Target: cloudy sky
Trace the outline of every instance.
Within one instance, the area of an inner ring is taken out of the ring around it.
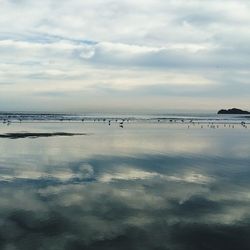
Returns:
[[[41,1],[27,0],[0,0],[0,110],[11,110],[76,111],[82,112],[89,111],[152,111],[159,112],[171,110],[216,110],[223,107],[236,107],[250,109],[249,99],[250,95],[250,59],[250,4],[248,0],[229,1],[207,0],[86,0],[45,0]]]

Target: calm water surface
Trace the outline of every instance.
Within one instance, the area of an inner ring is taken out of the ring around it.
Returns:
[[[29,123],[25,124],[0,125],[0,133],[25,131],[32,132],[76,132],[89,133],[85,136],[14,139],[0,138],[0,249],[13,250],[44,250],[119,249],[192,250],[241,250],[250,249],[250,130],[239,127],[212,129],[196,127],[187,128],[186,125],[162,124],[127,124],[122,130],[118,125],[69,123]]]

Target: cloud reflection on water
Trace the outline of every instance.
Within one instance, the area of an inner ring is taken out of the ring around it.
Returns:
[[[130,136],[135,135],[131,143],[134,147],[133,153],[116,149],[116,144],[126,135],[114,134],[102,135],[100,148],[98,142],[100,138],[94,136],[83,140],[69,138],[66,143],[63,138],[40,140],[35,142],[23,141],[16,144],[12,142],[0,142],[3,145],[17,149],[22,145],[27,146],[21,152],[13,151],[13,156],[1,153],[0,182],[0,249],[41,249],[52,250],[71,249],[164,249],[168,250],[235,249],[250,249],[250,214],[249,210],[250,200],[250,181],[249,156],[234,154],[229,155],[233,146],[228,144],[230,133],[210,138],[205,150],[197,151],[193,146],[184,153],[180,148],[179,154],[171,152],[168,147],[163,147],[159,154],[158,144],[163,145],[168,136],[173,140],[174,136],[166,131],[161,138],[156,130],[148,129],[146,137],[152,139],[147,152],[143,153],[139,143],[145,139],[143,134],[136,135],[136,128],[130,132]],[[193,131],[188,137],[195,142],[202,141],[203,146],[207,135]],[[185,143],[187,137],[179,134],[174,141],[175,145]],[[245,149],[249,148],[245,140],[238,136],[233,135]],[[78,151],[82,146],[83,150],[89,146],[89,151],[74,155],[69,149]],[[65,156],[62,160],[58,152],[65,151]],[[106,141],[106,151],[103,155],[102,148]],[[243,138],[249,137],[247,132]],[[165,144],[171,145],[168,140]],[[109,143],[112,138],[113,144]]]

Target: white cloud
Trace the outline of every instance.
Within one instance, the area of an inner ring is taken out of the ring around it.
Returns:
[[[248,81],[248,74],[244,75],[239,72],[247,71],[250,65],[248,59],[250,36],[248,31],[250,23],[250,5],[246,0],[234,1],[230,0],[226,3],[218,1],[178,0],[165,1],[161,0],[134,1],[130,0],[116,1],[112,0],[104,1],[99,0],[85,1],[75,0],[69,1],[63,0],[59,2],[54,0],[35,1],[27,0],[18,1],[12,0],[2,0],[0,12],[0,83],[3,88],[0,97],[16,93],[43,93],[56,90],[60,92],[77,91],[82,91],[82,100],[85,96],[83,90],[90,89],[99,91],[101,86],[109,89],[125,91],[145,86],[161,86],[189,86],[194,98],[196,97],[196,86],[203,87],[204,96],[209,85],[217,94],[227,86],[227,90],[234,95],[234,100],[240,101],[240,96],[234,92],[232,83],[228,84],[226,75],[233,74],[235,83],[240,87]],[[213,97],[210,91],[206,97]],[[179,99],[185,94],[178,89],[181,93]],[[224,90],[222,99],[227,95]]]
[[[206,184],[215,181],[212,177],[206,176],[202,174],[193,172],[189,172],[184,174],[185,175],[168,175],[160,174],[156,172],[148,172],[143,170],[137,169],[132,168],[128,166],[127,166],[123,169],[121,169],[116,172],[110,173],[106,173],[98,179],[102,182],[109,182],[123,180],[129,181],[130,180],[139,180],[157,178],[163,179],[167,181],[179,182],[183,182],[201,184]]]

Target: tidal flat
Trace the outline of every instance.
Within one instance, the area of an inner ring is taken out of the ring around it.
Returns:
[[[250,130],[235,125],[234,129],[222,126],[217,129],[212,129],[198,125],[188,128],[186,124],[152,123],[128,123],[122,128],[114,123],[76,123],[14,123],[9,126],[0,124],[0,134],[21,133],[39,134],[63,133],[75,136],[28,137],[14,140],[0,137],[0,249],[41,250],[78,250],[85,249],[118,250],[122,249],[193,250],[246,250],[250,249]]]

